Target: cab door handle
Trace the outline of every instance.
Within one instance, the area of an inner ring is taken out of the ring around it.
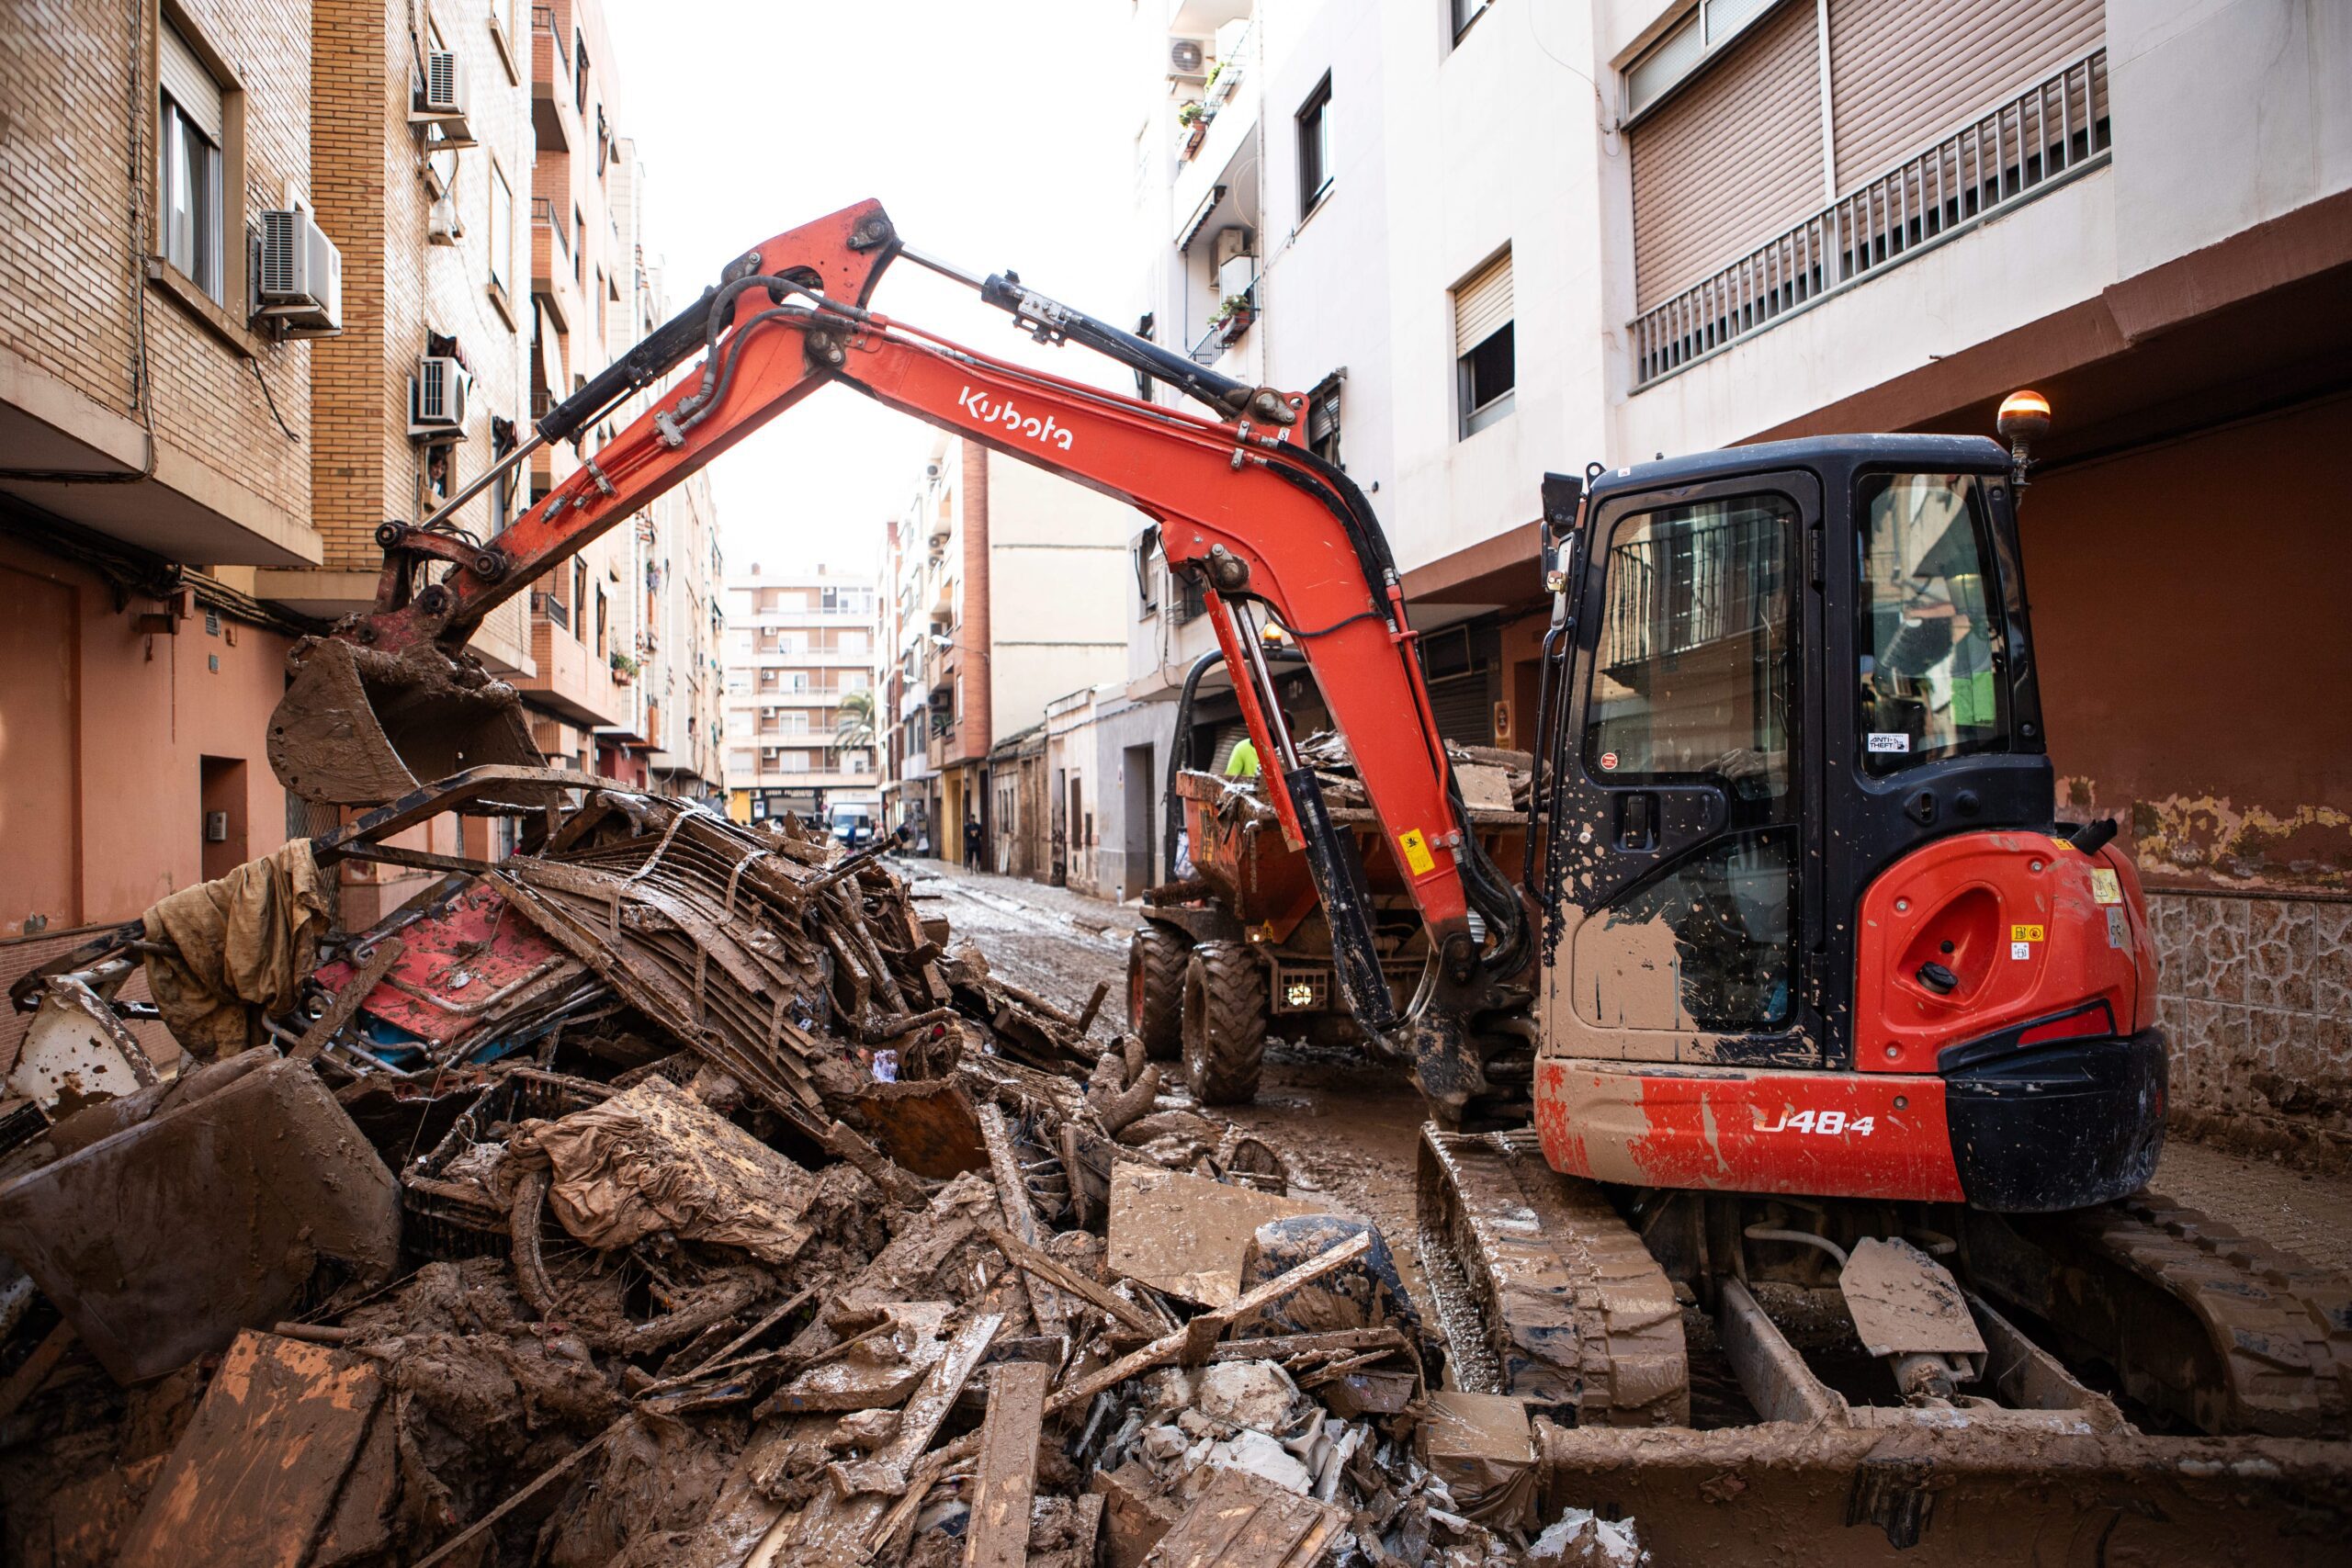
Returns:
[[[1628,793],[1618,797],[1615,845],[1621,851],[1638,852],[1648,851],[1656,846],[1657,810],[1654,796],[1646,793]]]

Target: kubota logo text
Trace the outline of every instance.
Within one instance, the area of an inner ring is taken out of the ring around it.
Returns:
[[[1023,413],[1008,400],[1001,402],[991,401],[985,394],[966,385],[959,393],[957,405],[982,423],[995,425],[1064,452],[1071,449],[1074,436],[1069,428],[1059,426],[1050,414],[1043,419]]]

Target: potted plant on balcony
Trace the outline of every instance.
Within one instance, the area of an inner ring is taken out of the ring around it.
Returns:
[[[1254,300],[1247,293],[1227,296],[1211,315],[1208,324],[1218,331],[1221,342],[1229,345],[1246,333],[1254,321]]]
[[[1196,154],[1204,138],[1215,111],[1199,100],[1188,100],[1180,108],[1177,116],[1180,128],[1185,134],[1185,141],[1180,152],[1180,161],[1189,161]]]
[[[611,651],[609,660],[612,680],[615,684],[623,685],[630,684],[640,670],[639,660],[624,651],[616,649]]]

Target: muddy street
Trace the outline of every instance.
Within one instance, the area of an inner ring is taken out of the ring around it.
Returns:
[[[1410,1283],[1419,1284],[1413,1190],[1421,1101],[1401,1073],[1368,1060],[1359,1053],[1283,1042],[1269,1047],[1260,1095],[1250,1106],[1225,1108],[1226,1118],[1282,1145],[1294,1162],[1302,1186],[1377,1223],[1389,1238]],[[1133,908],[1015,878],[971,872],[936,861],[910,861],[917,899],[987,948],[992,963],[1020,983],[1081,1005],[1099,981],[1112,985],[1105,1014],[1118,1012],[1128,933],[1139,923]],[[2298,1171],[2267,1159],[2176,1138],[2168,1143],[2152,1186],[2172,1200],[2335,1271],[2352,1270],[2352,1176]],[[1179,1078],[1163,1098],[1189,1105]]]

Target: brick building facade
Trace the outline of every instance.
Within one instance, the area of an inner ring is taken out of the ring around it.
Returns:
[[[247,596],[255,570],[316,563],[324,548],[311,523],[310,384],[316,345],[254,314],[251,243],[264,212],[307,199],[311,179],[308,0],[62,0],[0,13],[0,973],[74,944],[76,930],[133,917],[153,898],[212,873],[226,856],[266,853],[287,837],[286,800],[262,757],[261,738],[294,626]]]

